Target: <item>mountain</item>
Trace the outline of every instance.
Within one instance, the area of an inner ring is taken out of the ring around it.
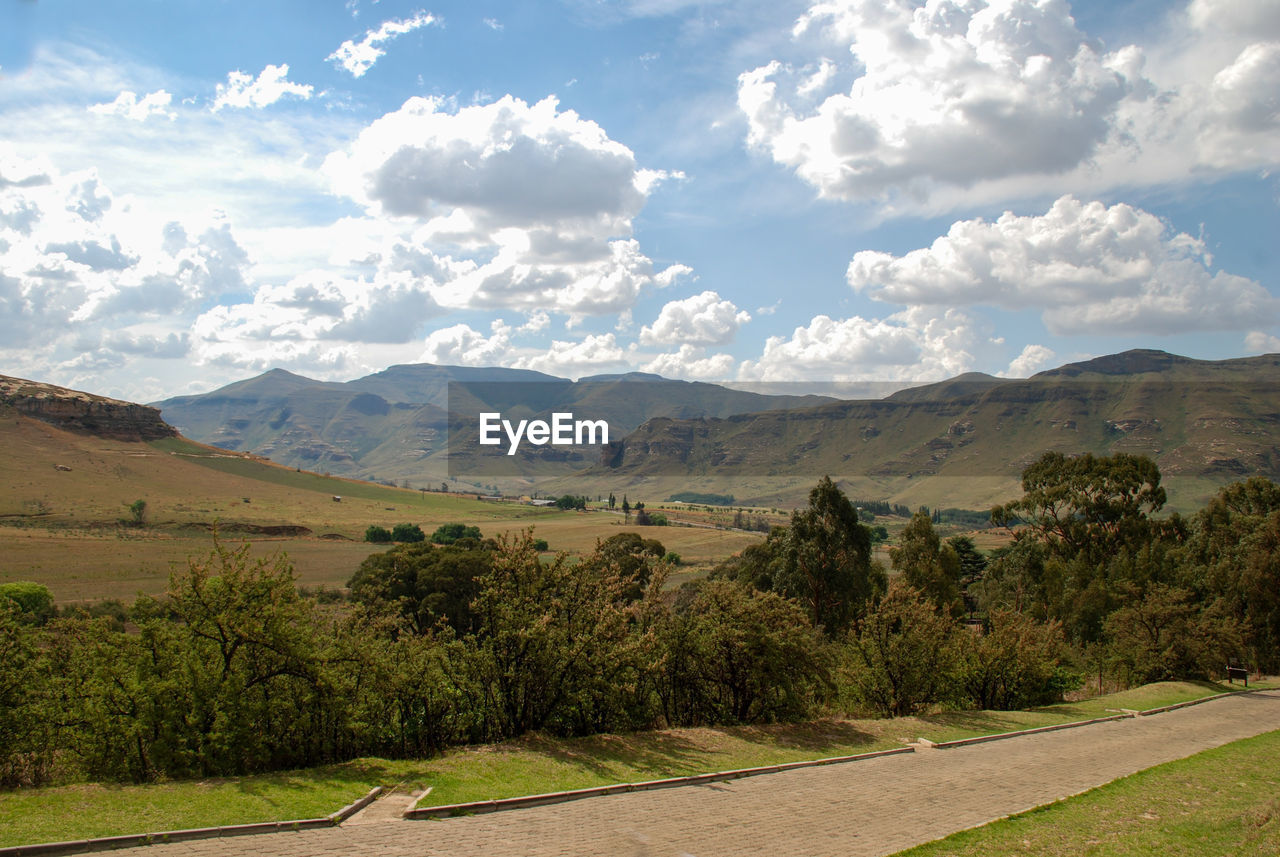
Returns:
[[[132,441],[149,441],[176,435],[175,429],[164,422],[156,408],[118,400],[29,380],[0,375],[0,413],[8,410],[69,431],[91,434],[110,439]]]
[[[321,382],[278,369],[201,395],[178,397],[155,403],[165,417],[190,438],[231,450],[249,451],[285,465],[372,480],[434,484],[446,476],[451,462],[455,473],[494,473],[471,465],[478,461],[475,443],[479,412],[498,412],[513,419],[547,419],[555,411],[608,422],[615,438],[654,417],[689,419],[812,405],[831,400],[821,396],[770,396],[698,382],[676,381],[642,373],[589,376],[576,382],[528,370],[418,364],[397,366],[347,382]],[[598,448],[542,448],[498,460],[500,477],[525,477],[570,474],[598,460]],[[450,408],[455,435],[450,458]]]
[[[611,448],[608,459],[578,477],[584,490],[643,491],[650,497],[676,490],[721,491],[754,502],[792,502],[822,474],[841,479],[857,497],[976,508],[1016,495],[1020,472],[1045,451],[1145,454],[1157,460],[1176,505],[1198,502],[1221,485],[1253,474],[1280,477],[1280,354],[1221,361],[1195,360],[1159,351],[1137,350],[1067,365],[1024,379],[1001,379],[974,374],[899,392],[881,400],[828,403],[816,407],[703,419],[651,419]]]

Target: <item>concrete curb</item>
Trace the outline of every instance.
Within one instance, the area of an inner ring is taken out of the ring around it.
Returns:
[[[15,846],[0,848],[0,857],[58,857],[62,855],[107,851],[151,845],[219,838],[306,830],[336,826],[373,801],[383,790],[379,785],[356,801],[328,816],[317,818],[177,830]]]
[[[911,746],[848,756],[834,757],[817,760],[803,761],[633,783],[627,783],[511,798],[418,808],[406,811],[402,817],[408,819],[432,819],[468,814],[485,813],[552,804],[600,796],[711,783],[810,767],[830,765],[915,752]]]
[[[954,740],[945,742],[939,742],[934,745],[937,749],[948,749],[1042,733],[1086,726],[1098,723],[1128,719],[1134,716],[1129,714],[1118,714],[1110,716],[1082,721],[1077,721],[1009,732]]]
[[[936,749],[947,749],[1041,733],[1086,726],[1099,723],[1153,715],[1201,704],[1210,701],[1240,694],[1256,692],[1252,689],[1229,691],[1165,706],[1139,711],[1125,709],[1120,713],[1110,716],[1016,731],[936,743],[928,742]]]
[[[1261,692],[1254,689],[1242,689],[1222,692],[1218,694],[1138,712],[1138,716],[1149,716],[1196,705],[1222,698],[1248,693]]]

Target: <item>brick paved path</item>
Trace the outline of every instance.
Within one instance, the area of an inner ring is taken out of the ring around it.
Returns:
[[[1225,698],[1162,714],[946,750],[922,750],[917,753],[753,777],[730,782],[609,796],[563,804],[436,821],[400,821],[332,829],[191,842],[114,852],[129,857],[205,857],[355,855],[386,857],[549,857],[553,855],[620,857],[715,857],[719,855],[883,855],[1102,784],[1142,769],[1280,727],[1280,692],[1263,692]]]

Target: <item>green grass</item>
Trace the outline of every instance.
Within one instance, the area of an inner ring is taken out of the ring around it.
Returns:
[[[0,792],[0,847],[44,842],[215,826],[321,817],[334,812],[367,793],[374,785],[391,785],[420,775],[421,763],[362,759],[339,765],[243,778],[177,782],[149,785],[104,785],[90,784]]]
[[[1226,684],[1203,681],[1181,681],[1177,682],[1159,682],[1108,695],[1075,702],[1063,703],[1025,711],[953,711],[913,718],[920,723],[919,736],[935,742],[940,742],[1081,721],[1110,716],[1121,710],[1147,710],[1201,698],[1233,689]],[[1238,683],[1234,689],[1242,689]]]
[[[1134,774],[1079,796],[902,852],[897,857],[984,857],[988,855],[1041,855],[1045,857],[1145,857],[1149,855],[1229,855],[1267,857],[1280,853],[1280,771],[1273,762],[1280,754],[1280,732],[1270,732]]]
[[[431,760],[399,762],[366,759],[335,766],[238,779],[137,786],[82,785],[0,792],[0,846],[62,839],[321,816],[337,810],[375,785],[405,784],[431,790],[421,806],[461,803],[870,752],[902,746],[921,737],[942,741],[1106,716],[1108,708],[1146,709],[1209,696],[1227,688],[1210,682],[1163,682],[1103,697],[1024,712],[953,712],[885,720],[828,719],[789,724],[668,730],[567,739],[532,736],[502,744],[455,749]]]

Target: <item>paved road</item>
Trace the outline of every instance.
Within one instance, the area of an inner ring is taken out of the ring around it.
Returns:
[[[537,857],[595,855],[606,857],[718,857],[722,855],[882,855],[1091,788],[1142,769],[1280,727],[1280,692],[1261,692],[1225,698],[1162,714],[945,750],[922,750],[917,753],[767,775],[723,783],[617,795],[543,807],[435,821],[396,821],[331,829],[182,843],[114,852],[129,857],[207,857],[351,855],[386,857]]]

